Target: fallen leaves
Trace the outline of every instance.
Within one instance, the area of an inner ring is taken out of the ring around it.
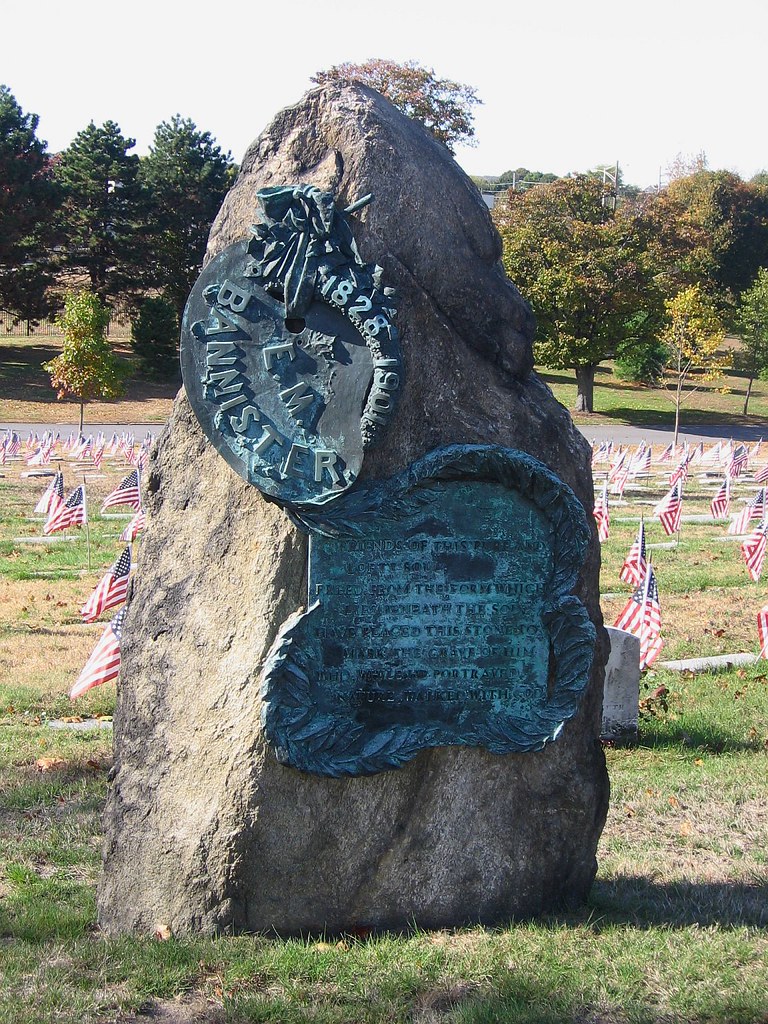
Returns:
[[[53,756],[55,757],[44,757],[38,758],[35,762],[35,768],[42,773],[46,772],[60,770],[64,769],[68,766],[68,762],[64,758]]]

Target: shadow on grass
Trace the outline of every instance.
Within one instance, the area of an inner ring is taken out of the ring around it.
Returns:
[[[669,726],[665,729],[663,724],[652,732],[648,724],[644,725],[641,718],[639,726],[639,739],[635,746],[646,749],[686,749],[714,754],[742,753],[746,752],[759,753],[763,750],[762,742],[757,739],[753,742],[736,737],[732,734],[707,723],[699,726],[688,723]]]
[[[718,411],[714,413],[704,409],[699,410],[693,409],[686,412],[684,422],[680,424],[679,432],[683,436],[687,433],[701,434],[718,438],[723,437],[723,428],[732,427],[734,438],[756,440],[768,432],[768,419]],[[604,419],[627,425],[672,430],[674,426],[674,413],[633,407],[615,406],[607,409],[596,410],[596,414]]]
[[[601,924],[628,924],[634,927],[697,927],[716,926],[727,928],[768,926],[768,884],[732,882],[711,883],[682,881],[667,883],[658,883],[644,876],[627,876],[595,880],[589,900],[592,911],[592,924],[599,928]],[[596,923],[594,914],[595,910],[603,915]]]
[[[55,358],[61,351],[61,347],[51,344],[38,344],[16,345],[3,343],[0,347],[0,393],[5,401],[20,401],[46,404],[56,402],[56,395],[47,372],[43,369],[42,364]],[[161,380],[152,380],[135,376],[135,368],[126,353],[120,351],[121,360],[132,367],[126,382],[126,392],[122,399],[137,402],[147,401],[160,398],[174,398],[181,384],[180,370]],[[106,404],[118,405],[121,399],[101,400]],[[66,399],[63,403],[78,406],[76,400]]]

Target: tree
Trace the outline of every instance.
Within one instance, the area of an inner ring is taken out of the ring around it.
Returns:
[[[745,348],[739,355],[739,365],[748,375],[748,385],[744,404],[743,415],[748,415],[748,404],[755,377],[768,373],[768,269],[762,267],[758,272],[754,284],[740,296],[736,319]]]
[[[318,84],[336,83],[347,84],[356,81],[375,89],[387,98],[406,115],[421,123],[452,152],[456,144],[472,144],[474,137],[472,106],[481,103],[474,88],[451,80],[437,78],[433,69],[423,67],[413,60],[401,64],[381,58],[372,58],[361,64],[346,62],[316,73],[311,80]]]
[[[659,339],[667,346],[664,386],[675,406],[675,421],[673,447],[677,447],[681,405],[706,381],[717,381],[731,364],[730,356],[718,352],[725,336],[720,318],[713,302],[698,284],[690,286],[665,302],[666,322]],[[693,379],[697,382],[691,386]]]
[[[151,377],[165,377],[177,372],[179,367],[178,353],[179,321],[174,304],[162,297],[151,297],[144,300],[132,324],[131,333],[131,346],[139,358],[142,372]]]
[[[78,400],[80,406],[79,429],[83,430],[84,404],[88,400],[118,397],[124,390],[124,368],[111,349],[106,334],[110,313],[95,294],[87,291],[70,291],[65,295],[64,310],[57,322],[64,336],[62,353],[42,366],[50,375],[59,399],[72,397]]]
[[[577,384],[576,410],[592,413],[595,366],[627,345],[645,344],[653,338],[663,315],[662,277],[657,253],[650,244],[655,222],[640,205],[622,204],[613,209],[600,180],[583,175],[537,186],[524,192],[508,192],[495,206],[492,214],[502,237],[504,267],[531,304],[537,319],[536,360],[550,367],[575,369]]]
[[[141,189],[138,182],[139,158],[127,152],[136,144],[133,139],[123,137],[117,124],[109,119],[99,128],[92,121],[62,154],[55,171],[63,194],[60,222],[64,244],[64,265],[67,270],[88,273],[91,290],[104,300],[134,289],[143,276],[145,253],[142,245],[143,234],[139,227],[144,219]]]
[[[57,203],[57,191],[52,179],[52,162],[46,151],[46,143],[36,137],[39,118],[36,114],[25,114],[7,87],[0,84],[0,307],[16,314],[19,319],[33,319],[48,313],[47,289],[52,277],[46,273],[51,219]]]
[[[748,184],[733,172],[700,170],[694,174],[671,181],[667,191],[670,197],[686,210],[691,221],[701,229],[699,264],[706,277],[707,290],[715,297],[722,312],[729,314],[733,311],[738,294],[750,287],[760,267],[768,265],[768,191],[758,184]]]
[[[235,169],[230,153],[224,154],[209,132],[200,132],[192,121],[177,114],[157,127],[149,155],[140,162],[139,178],[146,192],[148,204],[147,232],[150,242],[148,260],[149,282],[164,292],[174,304],[180,318],[190,291],[201,270],[210,227],[234,178]]]

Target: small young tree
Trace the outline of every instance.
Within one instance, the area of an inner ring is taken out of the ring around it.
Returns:
[[[748,404],[755,377],[762,376],[768,372],[768,269],[761,267],[752,286],[741,294],[737,311],[736,320],[745,346],[738,359],[739,366],[748,374],[748,384],[743,411],[744,416],[748,415]]]
[[[663,385],[675,405],[674,448],[678,441],[681,404],[705,382],[717,381],[731,364],[731,356],[719,352],[725,334],[720,319],[711,300],[697,284],[687,288],[665,302],[667,320],[659,338],[667,347]]]
[[[79,429],[83,430],[84,404],[88,400],[118,397],[124,390],[124,368],[110,347],[106,333],[110,313],[96,295],[85,290],[68,292],[65,297],[64,309],[57,322],[64,336],[62,353],[42,366],[50,374],[52,386],[57,390],[57,398],[62,399],[71,397],[78,400],[80,406]]]
[[[178,349],[179,327],[178,318],[173,303],[162,297],[152,297],[144,300],[136,317],[132,322],[131,335],[131,345],[140,361],[141,372],[150,377],[167,377],[178,371],[179,365]]]

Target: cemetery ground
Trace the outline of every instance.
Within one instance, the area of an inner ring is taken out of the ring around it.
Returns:
[[[108,721],[115,705],[113,684],[95,688],[73,705],[66,694],[113,611],[91,626],[82,624],[78,610],[123,545],[117,537],[127,519],[101,518],[95,510],[128,468],[105,461],[101,475],[88,481],[93,570],[88,572],[85,531],[68,531],[70,539],[42,545],[17,539],[42,536],[42,522],[29,518],[47,480],[22,477],[19,462],[3,467],[0,491],[0,1023],[184,1021],[463,1024],[506,1022],[556,1024],[669,1024],[676,1022],[766,1023],[768,1014],[768,662],[717,674],[677,674],[657,668],[641,678],[640,738],[635,746],[606,748],[612,793],[608,822],[598,850],[599,872],[588,904],[578,910],[502,927],[387,935],[314,936],[284,941],[268,935],[201,939],[158,934],[154,939],[107,939],[98,932],[94,890],[100,866],[101,814],[112,756]],[[757,650],[756,613],[768,599],[765,582],[750,582],[735,542],[723,542],[724,523],[684,521],[679,547],[651,549],[661,597],[665,658]],[[611,535],[603,547],[602,591],[605,619],[610,625],[631,591],[617,579],[620,564],[637,530],[637,518],[664,490],[656,476],[612,504]],[[690,476],[683,513],[706,513],[715,486]],[[647,520],[647,543],[668,542],[656,520]],[[55,728],[53,722],[74,717],[95,728]],[[66,490],[80,481],[81,467],[65,466]],[[732,509],[755,491],[739,481]]]
[[[77,425],[79,408],[74,400],[58,402],[42,363],[54,358],[61,350],[62,337],[54,333],[31,333],[28,337],[20,325],[12,334],[0,334],[0,423],[56,423]],[[168,380],[148,381],[138,376],[135,358],[130,346],[130,327],[124,323],[115,323],[111,330],[110,339],[117,353],[130,366],[126,394],[119,400],[88,402],[85,409],[85,427],[114,423],[139,424],[164,422],[170,413],[173,399],[181,383],[180,374]],[[614,423],[672,428],[674,420],[673,403],[662,391],[620,380],[611,361],[600,364],[596,371],[593,415],[574,414],[574,419],[588,434],[588,426]],[[748,381],[742,373],[730,371],[717,386],[709,383],[694,391],[687,387],[681,422],[687,426],[717,423],[726,426],[755,426],[765,422],[768,437],[768,381],[755,380],[749,402],[749,416],[742,415]],[[561,403],[571,410],[575,404],[576,386],[573,371],[539,368],[539,372]]]

